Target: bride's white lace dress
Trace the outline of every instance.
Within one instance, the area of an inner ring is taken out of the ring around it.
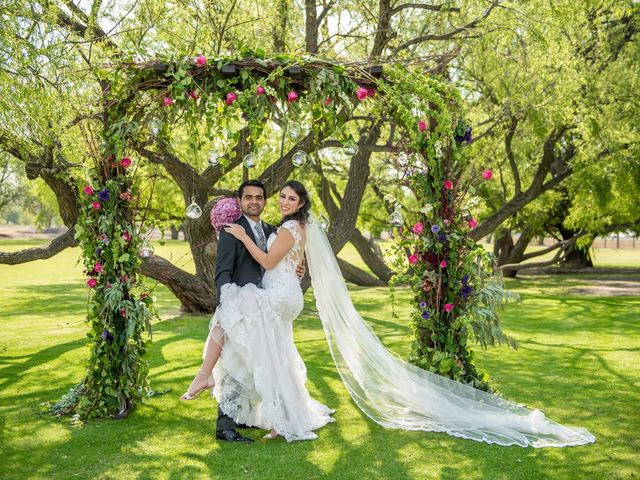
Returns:
[[[287,221],[279,228],[288,230],[294,238],[293,247],[274,269],[265,272],[261,289],[251,283],[240,288],[234,284],[225,284],[221,290],[220,305],[213,316],[210,327],[210,335],[218,342],[224,339],[222,353],[213,371],[215,382],[214,394],[223,412],[233,418],[236,423],[257,426],[264,429],[274,429],[288,441],[313,439],[318,437],[313,431],[335,420],[330,415],[334,411],[312,399],[305,385],[307,377],[306,367],[295,346],[293,335],[293,322],[303,310],[303,294],[295,270],[303,256],[304,246],[301,228],[296,221]],[[272,233],[267,242],[268,250],[278,235]]]

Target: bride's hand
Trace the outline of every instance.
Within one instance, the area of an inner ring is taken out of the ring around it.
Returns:
[[[232,235],[239,240],[244,240],[244,237],[248,237],[248,236],[245,230],[241,225],[235,224],[230,224],[225,227],[224,226],[225,233],[226,232]]]

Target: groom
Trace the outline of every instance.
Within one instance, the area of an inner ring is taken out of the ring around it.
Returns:
[[[253,258],[242,243],[229,233],[222,230],[219,233],[216,262],[216,273],[215,278],[219,300],[221,287],[226,284],[231,283],[241,286],[251,283],[261,287],[264,270]],[[267,251],[267,240],[270,234],[276,231],[276,227],[261,221],[260,217],[264,209],[266,201],[266,190],[263,184],[257,180],[247,180],[239,186],[237,193],[243,215],[235,222],[243,227],[249,236],[263,251]],[[238,425],[218,407],[218,417],[216,423],[216,438],[221,440],[235,442],[253,442],[251,438],[244,437],[235,430]],[[304,276],[305,269],[301,264],[296,271],[300,279]]]

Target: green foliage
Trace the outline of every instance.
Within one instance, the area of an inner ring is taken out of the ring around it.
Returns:
[[[393,116],[406,139],[396,168],[402,173],[405,185],[415,196],[418,208],[408,211],[399,232],[396,267],[402,273],[393,280],[394,285],[408,283],[414,292],[414,304],[411,313],[415,338],[410,361],[421,367],[480,388],[488,389],[483,375],[476,370],[468,341],[472,335],[483,348],[503,342],[515,347],[515,342],[502,332],[496,311],[507,296],[500,281],[494,276],[494,262],[492,256],[468,235],[475,225],[466,203],[467,196],[481,177],[471,166],[462,146],[470,141],[471,131],[460,115],[459,106],[460,99],[455,88],[431,78],[398,67],[388,71],[390,83],[382,83],[379,87],[385,112]]]

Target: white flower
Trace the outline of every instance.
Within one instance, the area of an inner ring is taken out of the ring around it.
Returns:
[[[420,208],[420,212],[426,214],[424,215],[428,215],[433,209],[433,205],[429,204],[426,204],[421,210]]]

